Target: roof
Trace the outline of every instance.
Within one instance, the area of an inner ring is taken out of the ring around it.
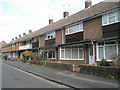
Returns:
[[[1,42],[0,43],[0,48],[5,45],[6,45],[8,44],[4,41],[3,41]]]
[[[78,21],[83,20],[87,18],[91,17],[95,15],[97,15],[113,8],[117,7],[119,5],[118,2],[101,2],[97,4],[92,6],[89,8],[83,10],[79,12],[67,17],[67,18],[59,20],[60,21],[55,22],[52,24],[40,29],[29,34],[15,40],[10,42],[8,45],[22,41],[28,40],[32,38],[43,34],[47,32],[49,32],[53,30],[55,30],[62,27]]]

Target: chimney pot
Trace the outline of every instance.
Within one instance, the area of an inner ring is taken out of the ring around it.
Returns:
[[[12,42],[14,39],[15,38],[12,38]]]
[[[23,36],[27,34],[25,33],[23,33]]]
[[[85,3],[85,9],[91,6],[92,6],[92,1],[90,0],[86,0]]]
[[[21,36],[22,35],[19,35],[19,39]]]
[[[17,39],[17,37],[14,38]]]
[[[53,24],[53,19],[49,19],[49,25]]]
[[[29,33],[32,33],[32,30],[29,30]]]
[[[65,18],[69,16],[69,12],[65,11],[64,13],[63,11],[63,18]]]

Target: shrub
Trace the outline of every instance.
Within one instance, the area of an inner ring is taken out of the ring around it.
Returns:
[[[120,53],[118,54],[116,54],[116,53],[112,55],[111,58],[113,61],[114,66],[120,66]]]
[[[109,63],[105,60],[107,59],[102,59],[100,62],[100,66],[109,66]]]
[[[4,59],[4,55],[0,55],[0,58],[3,59]]]
[[[31,58],[32,60],[32,52],[30,51],[26,51],[22,53],[23,55],[23,59],[25,60],[22,60],[26,62],[29,61]]]
[[[33,58],[32,62],[36,62],[36,64],[42,65],[46,65],[46,61],[42,58],[42,54],[36,52],[36,54],[35,52],[32,56]]]

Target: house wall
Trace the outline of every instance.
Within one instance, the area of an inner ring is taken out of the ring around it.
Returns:
[[[40,36],[40,47],[45,47],[45,35],[41,35],[43,36]]]
[[[102,17],[97,17],[97,18],[87,21],[86,20],[83,24],[84,26],[84,35],[83,36],[84,40],[91,39],[98,39],[102,37]]]
[[[57,45],[62,44],[62,30],[58,30],[60,31],[56,31],[56,35],[55,44]]]

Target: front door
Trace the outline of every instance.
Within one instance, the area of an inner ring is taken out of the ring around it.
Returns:
[[[93,45],[91,45],[93,44],[89,45],[89,64],[94,64],[94,58],[93,54],[94,50],[93,49]]]

